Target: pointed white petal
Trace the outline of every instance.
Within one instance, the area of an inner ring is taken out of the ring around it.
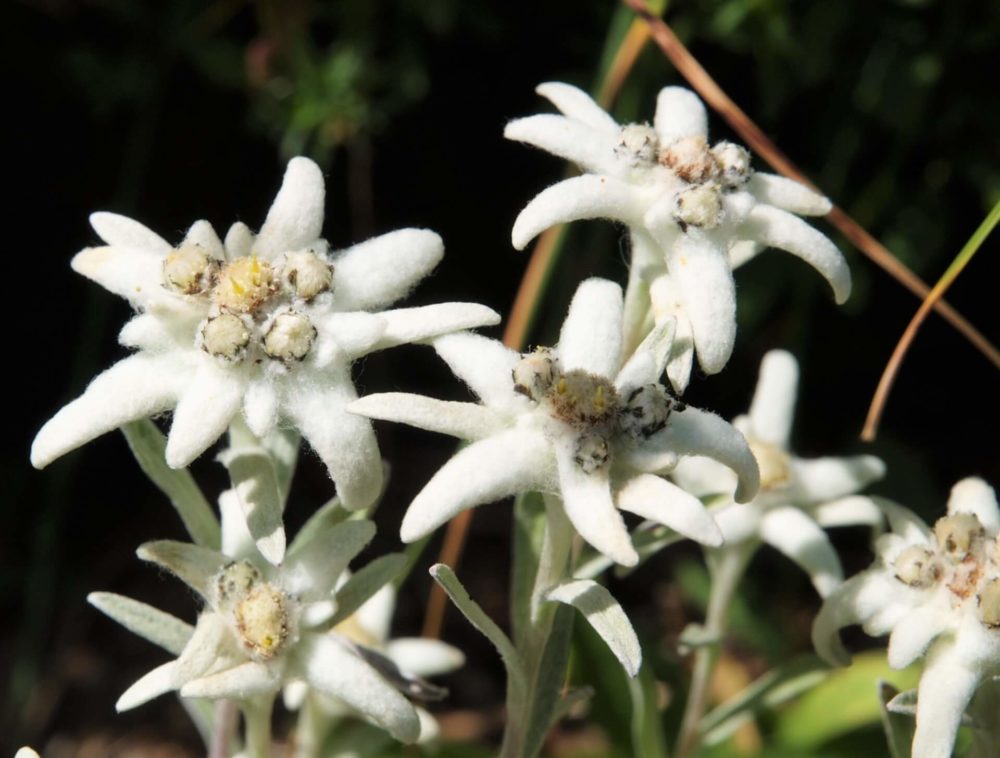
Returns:
[[[472,303],[443,303],[427,306],[384,311],[379,314],[385,323],[385,330],[375,349],[383,349],[398,345],[417,342],[463,330],[499,324],[501,319],[495,311],[483,305]]]
[[[658,95],[654,120],[654,128],[664,146],[680,138],[692,136],[707,136],[707,113],[701,100],[691,91],[682,87],[673,86],[663,88]]]
[[[235,490],[230,489],[223,492],[219,497],[219,504],[221,528],[221,553],[233,559],[251,559],[257,551],[253,538],[250,534],[242,503]]]
[[[466,440],[477,440],[500,431],[505,425],[504,418],[487,407],[471,403],[442,401],[422,396],[403,393],[381,393],[366,396],[348,405],[345,410],[374,419],[387,420],[449,435]]]
[[[344,406],[358,397],[347,376],[331,379],[328,386],[300,385],[290,392],[285,412],[326,465],[336,485],[338,495],[345,507],[352,510],[368,507],[376,501],[381,492],[383,480],[383,467],[371,422],[360,416],[346,412]]]
[[[361,627],[369,632],[378,641],[385,641],[388,637],[395,608],[396,592],[394,585],[388,584],[381,588],[358,609],[355,616]]]
[[[825,598],[843,581],[843,573],[838,557],[824,531],[800,509],[788,505],[771,509],[765,514],[760,524],[760,535],[763,540],[790,558],[808,573],[818,593]]]
[[[465,657],[461,650],[434,639],[416,638],[398,638],[388,642],[384,652],[404,673],[422,677],[426,677],[449,673],[464,665]]]
[[[312,687],[324,693],[344,701],[388,731],[395,738],[406,743],[414,742],[420,734],[419,721],[413,707],[399,691],[389,684],[368,664],[356,655],[348,651],[332,636],[312,636],[302,643],[302,674]]]
[[[980,672],[965,666],[954,646],[940,646],[925,666],[918,688],[916,727],[912,748],[913,758],[949,758],[952,754],[955,738],[964,712],[974,693],[980,678]]]
[[[546,229],[557,224],[583,219],[606,218],[637,226],[641,224],[644,209],[639,194],[628,184],[610,176],[589,174],[564,180],[547,188],[537,195],[521,212],[515,221],[512,232],[512,245],[519,250],[524,249],[533,238]]]
[[[255,661],[249,661],[228,669],[189,681],[180,688],[181,696],[213,699],[224,698],[243,700],[260,694],[276,692],[281,686],[280,668]]]
[[[607,469],[588,474],[574,461],[575,440],[561,439],[556,442],[556,456],[558,467],[561,496],[566,514],[576,530],[585,540],[602,553],[621,565],[632,566],[638,564],[638,557],[625,524],[612,499]]]
[[[103,592],[92,592],[87,597],[87,602],[132,632],[157,645],[175,655],[179,655],[192,636],[194,627],[167,613],[139,601],[113,593]]]
[[[856,492],[885,475],[885,464],[878,458],[868,455],[840,458],[792,459],[790,463],[793,479],[792,496],[796,501],[813,502],[820,502],[842,497]]]
[[[763,515],[762,509],[754,506],[754,504],[739,504],[729,501],[720,507],[712,509],[711,514],[722,535],[726,546],[732,546],[752,539],[759,543],[759,534],[760,522]]]
[[[887,656],[891,668],[900,669],[906,668],[924,653],[934,639],[948,628],[948,612],[934,606],[921,606],[908,613],[896,626],[890,635]]]
[[[738,240],[731,244],[727,252],[727,256],[729,260],[730,267],[734,270],[748,262],[757,256],[764,248],[759,244],[751,240]]]
[[[102,286],[109,291],[126,299],[135,306],[145,307],[154,299],[176,297],[162,287],[162,272],[163,258],[157,253],[141,248],[129,248],[117,246],[87,248],[76,254],[70,263],[73,270]]]
[[[177,310],[169,319],[153,313],[141,313],[135,316],[124,325],[118,336],[119,343],[126,347],[145,350],[155,353],[162,353],[172,349],[184,349],[191,344],[198,324],[205,315],[198,309],[192,309],[188,316]]]
[[[122,360],[96,377],[81,396],[64,407],[41,428],[32,444],[31,461],[36,468],[42,468],[64,454],[127,422],[155,415],[172,407],[188,380],[189,372],[173,355],[154,356],[140,353]]]
[[[975,514],[986,529],[989,534],[995,534],[1000,528],[1000,516],[995,490],[979,477],[968,477],[955,484],[951,491],[947,508],[949,514],[964,512]]]
[[[245,379],[238,371],[217,365],[213,359],[207,357],[200,365],[191,382],[181,395],[174,412],[166,450],[166,462],[173,468],[181,468],[188,465],[211,445],[225,432],[234,416],[238,413],[242,404]]]
[[[782,350],[772,350],[765,355],[761,363],[759,376],[749,413],[752,435],[756,438],[787,451],[793,422],[798,386],[799,371],[797,362],[792,354]]]
[[[386,330],[386,321],[381,313],[369,313],[361,311],[332,312],[312,320],[319,333],[314,360],[317,367],[324,368],[334,361],[351,362],[380,348],[379,342]]]
[[[846,260],[834,244],[825,236],[798,217],[772,206],[758,205],[751,212],[740,228],[740,233],[761,243],[787,251],[807,262],[826,278],[832,288],[837,303],[843,303],[849,297],[851,289],[851,276]]]
[[[688,456],[679,461],[676,466],[670,473],[671,478],[685,491],[697,497],[725,494],[730,495],[735,491],[737,484],[737,478],[734,472],[726,466],[711,458],[700,456]]]
[[[605,132],[598,131],[579,121],[552,114],[542,114],[514,120],[507,124],[504,131],[505,138],[534,146],[573,163],[589,173],[615,174],[617,166],[613,137]]]
[[[228,260],[250,256],[254,245],[255,236],[246,224],[240,222],[236,222],[230,226],[226,234],[224,242],[225,252],[225,256]]]
[[[399,230],[376,237],[344,250],[334,259],[334,298],[339,310],[377,310],[403,297],[440,262],[445,251],[440,236],[429,230],[412,228]]]
[[[274,383],[263,378],[255,378],[248,383],[243,401],[243,412],[247,425],[253,434],[259,438],[265,437],[275,429],[279,419],[279,398]]]
[[[297,543],[288,553],[282,575],[284,588],[289,592],[307,599],[321,599],[326,597],[331,591],[351,560],[370,542],[375,533],[375,524],[366,520],[348,520],[335,525],[328,529],[318,530],[307,543]]]
[[[225,252],[222,243],[211,224],[207,221],[203,220],[198,220],[189,229],[184,240],[184,244],[195,244],[203,248],[210,257],[219,260],[225,259]]]
[[[230,434],[230,446],[217,457],[226,466],[248,530],[262,556],[273,565],[279,565],[285,556],[286,539],[282,519],[284,500],[278,481],[273,458],[267,450],[242,429],[235,425]]]
[[[862,525],[878,528],[882,525],[884,519],[882,510],[877,503],[867,496],[850,496],[821,504],[812,510],[812,514],[818,524],[824,528],[845,526]]]
[[[709,457],[725,465],[737,474],[738,484],[734,496],[737,502],[747,502],[755,496],[759,488],[760,477],[757,463],[743,435],[734,427],[715,414],[687,406],[686,410],[672,413],[666,429],[653,436],[647,443],[650,449],[672,451],[679,455],[700,455]]]
[[[121,713],[141,705],[176,688],[175,678],[176,662],[172,661],[161,665],[144,675],[127,689],[120,697],[115,705],[116,712]]]
[[[201,595],[210,605],[215,601],[214,582],[219,573],[231,559],[217,551],[196,545],[169,540],[160,540],[143,543],[136,551],[137,556],[142,560],[155,563],[169,571]]]
[[[619,508],[665,525],[677,532],[709,547],[720,547],[723,542],[722,533],[699,499],[660,477],[648,474],[643,474],[632,478],[618,491],[616,499]]]
[[[637,676],[641,665],[642,653],[636,634],[628,618],[618,603],[606,588],[589,579],[581,579],[562,583],[547,593],[547,598],[551,601],[561,602],[577,608],[607,645],[631,678]]]
[[[550,445],[539,431],[513,429],[476,442],[462,449],[437,472],[410,505],[401,525],[401,539],[405,542],[416,541],[467,508],[495,501],[523,491],[550,489],[554,483],[554,463]]]
[[[827,198],[799,182],[782,176],[766,173],[755,172],[751,177],[747,188],[758,203],[771,205],[794,214],[810,216],[824,216],[831,210],[832,204]]]
[[[574,86],[558,82],[546,82],[537,86],[535,92],[548,100],[565,115],[573,119],[581,122],[597,130],[609,133],[616,133],[619,127],[613,118],[584,91]]]
[[[254,245],[253,252],[267,258],[274,258],[284,252],[303,248],[315,242],[321,236],[324,215],[325,191],[323,174],[318,165],[307,158],[297,157],[289,161],[282,183]]]
[[[663,374],[671,351],[676,321],[670,319],[652,329],[636,349],[615,379],[616,388],[623,392],[630,388],[640,387],[646,384],[658,383]]]
[[[525,398],[515,391],[512,374],[515,367],[521,358],[520,354],[508,348],[498,341],[474,334],[460,333],[436,338],[433,343],[436,351],[458,378],[465,382],[481,401],[491,407],[504,409],[525,408]]]
[[[895,601],[904,585],[897,581],[881,568],[877,567],[863,572],[845,581],[826,598],[813,624],[812,633],[813,644],[819,656],[832,665],[848,665],[850,658],[839,637],[839,629],[850,625],[867,622],[880,611],[891,605],[898,605]]]
[[[610,378],[615,377],[621,365],[623,306],[622,292],[620,286],[610,281],[591,277],[579,285],[571,302],[567,316],[562,326],[556,351],[563,371],[580,370]]]
[[[651,282],[665,266],[663,254],[648,233],[638,229],[630,229],[630,256],[627,282],[624,299],[624,354],[630,354],[648,332],[655,322],[650,293]]]
[[[709,374],[719,373],[728,361],[734,345],[736,332],[736,301],[734,280],[724,251],[711,237],[692,229],[687,233],[679,236],[668,252],[668,267],[671,276],[675,278],[691,328],[695,350],[702,369]]]
[[[94,212],[89,218],[91,225],[97,233],[107,244],[111,246],[144,250],[164,256],[172,250],[172,246],[161,237],[137,221],[118,214],[107,212]]]

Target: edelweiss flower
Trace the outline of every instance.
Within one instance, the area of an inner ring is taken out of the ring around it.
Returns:
[[[798,384],[798,366],[793,355],[784,351],[770,351],[762,360],[759,379],[748,415],[736,418],[733,423],[746,437],[760,467],[761,483],[759,494],[749,504],[737,505],[730,499],[711,511],[724,537],[726,550],[744,550],[748,557],[762,541],[785,554],[807,572],[820,596],[826,596],[843,581],[841,564],[822,527],[862,524],[881,525],[883,518],[880,505],[869,497],[851,495],[884,475],[885,467],[881,459],[868,455],[839,458],[802,459],[794,455],[789,448]],[[686,491],[700,497],[730,495],[737,485],[730,471],[709,458],[693,457],[681,460],[670,476]]]
[[[955,737],[964,712],[980,682],[1000,675],[1000,550],[997,543],[1000,515],[994,490],[979,478],[966,478],[953,487],[945,516],[937,521],[932,530],[913,514],[898,506],[888,513],[894,532],[883,536],[876,545],[877,561],[871,568],[848,580],[827,599],[813,626],[813,640],[819,654],[833,664],[845,665],[850,659],[838,637],[839,628],[859,623],[872,636],[890,634],[887,659],[893,668],[904,668],[926,653],[926,664],[917,690],[916,727],[912,750],[914,758],[945,758],[951,755]]]
[[[371,424],[342,410],[356,395],[350,376],[350,362],[372,351],[453,331],[499,322],[497,314],[480,305],[455,303],[371,313],[404,296],[443,257],[441,238],[427,230],[408,229],[386,234],[331,255],[321,235],[324,209],[324,182],[319,166],[306,158],[290,161],[280,190],[258,236],[241,223],[232,225],[223,244],[206,221],[197,221],[177,249],[134,220],[108,213],[94,213],[90,223],[109,246],[85,249],[72,260],[73,269],[129,300],[139,312],[120,332],[121,344],[139,351],[97,376],[82,396],[59,411],[40,431],[32,446],[32,462],[37,468],[123,423],[174,409],[166,456],[171,467],[186,466],[217,439],[241,410],[254,434],[262,438],[282,421],[298,428],[327,465],[344,505],[357,509],[371,504],[380,492],[383,471]]]
[[[255,551],[236,493],[229,491],[220,498],[223,527],[223,552],[184,543],[165,541],[147,543],[137,551],[140,557],[166,568],[196,591],[207,605],[194,628],[169,615],[138,602],[108,593],[93,593],[89,601],[113,618],[177,655],[177,659],[155,668],[129,688],[116,703],[119,711],[130,709],[171,690],[179,690],[182,697],[246,699],[278,692],[283,686],[304,682],[314,690],[340,700],[404,742],[414,742],[420,733],[419,716],[401,691],[412,694],[423,682],[407,677],[380,648],[379,638],[360,639],[346,603],[357,602],[358,587],[341,582],[348,563],[374,535],[375,525],[366,520],[343,520],[344,511],[331,505],[314,515],[292,544],[281,567],[273,567]],[[420,654],[457,661],[461,654],[439,643],[401,641],[401,650],[385,649],[408,663],[416,645]]]
[[[568,519],[584,539],[615,562],[633,566],[638,559],[618,508],[665,524],[703,543],[719,545],[722,537],[698,500],[655,474],[674,466],[679,455],[707,454],[733,468],[740,480],[736,496],[742,502],[756,494],[759,472],[743,436],[716,415],[679,404],[659,382],[670,343],[671,325],[655,330],[623,366],[622,347],[622,296],[620,286],[593,278],[581,284],[574,297],[557,346],[521,356],[498,342],[467,333],[435,339],[435,350],[478,396],[483,404],[447,402],[401,393],[369,395],[351,404],[350,410],[373,418],[393,420],[473,441],[456,455],[429,481],[411,504],[402,523],[401,536],[406,543],[420,538],[468,507],[528,491],[559,494]]]
[[[735,336],[736,301],[730,254],[744,261],[756,244],[784,249],[810,263],[831,283],[837,303],[847,299],[851,286],[849,270],[840,252],[826,237],[792,214],[823,215],[831,208],[829,201],[798,183],[782,177],[752,172],[749,152],[731,142],[707,143],[707,114],[699,98],[684,88],[667,87],[659,95],[653,124],[618,124],[582,90],[563,83],[544,83],[536,89],[565,115],[536,115],[510,122],[504,131],[507,138],[531,144],[577,164],[587,174],[562,181],[540,193],[518,216],[512,232],[513,245],[520,250],[543,229],[559,223],[588,218],[611,218],[627,224],[632,234],[633,252],[630,276],[637,285],[628,287],[634,298],[626,307],[626,329],[629,335],[640,331],[649,314],[650,297],[659,322],[671,316],[678,317],[678,341],[669,374],[679,392],[686,386],[691,360],[692,342],[702,368],[708,373],[720,372],[731,354]],[[652,283],[666,274],[671,280],[651,289]]]
[[[447,691],[428,682],[423,678],[450,673],[464,665],[465,657],[460,650],[437,640],[424,638],[390,638],[390,627],[395,608],[396,592],[393,584],[386,584],[352,614],[337,624],[333,631],[342,637],[350,640],[366,652],[370,663],[375,663],[382,674],[409,696],[424,701],[437,700],[447,695]],[[286,707],[295,710],[302,708],[317,708],[327,716],[340,717],[354,714],[355,710],[340,698],[332,697],[301,682],[286,687],[284,700]],[[439,733],[439,727],[433,716],[423,708],[414,706],[420,721],[420,734],[418,742],[432,741]],[[318,719],[318,726],[328,729],[331,725],[329,719]],[[322,734],[313,735],[313,744],[322,744]],[[297,733],[296,738],[300,745],[305,736]]]

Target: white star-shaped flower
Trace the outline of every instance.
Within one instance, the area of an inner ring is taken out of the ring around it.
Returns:
[[[366,610],[358,610],[361,585],[344,580],[347,566],[373,536],[376,529],[371,521],[344,518],[345,512],[335,504],[318,511],[303,528],[280,567],[272,566],[257,552],[245,522],[239,499],[231,489],[220,498],[223,534],[222,552],[170,540],[141,545],[138,555],[170,571],[196,591],[206,604],[193,628],[178,619],[136,601],[108,593],[93,593],[91,603],[124,625],[178,656],[148,673],[122,695],[116,706],[120,712],[177,689],[182,697],[247,699],[302,685],[342,702],[404,742],[414,742],[420,734],[420,717],[404,693],[413,695],[431,687],[413,674],[444,671],[462,664],[462,653],[440,642],[420,640],[388,640],[384,592],[380,597],[369,583]],[[360,633],[359,613],[371,624],[382,623],[366,635]],[[413,665],[421,656],[434,666]]]
[[[872,636],[889,634],[888,659],[893,668],[904,668],[923,655],[927,658],[917,691],[916,726],[912,752],[914,758],[946,758],[952,754],[954,740],[963,715],[980,683],[1000,675],[1000,550],[997,543],[1000,518],[995,491],[979,478],[966,478],[953,487],[945,516],[937,521],[932,531],[913,514],[899,506],[888,512],[893,531],[881,537],[876,546],[877,558],[874,566],[848,580],[826,600],[813,626],[813,640],[818,652],[832,664],[845,665],[850,659],[837,635],[840,628],[859,623]]]
[[[706,373],[720,372],[732,352],[736,329],[736,301],[732,267],[753,255],[758,246],[782,248],[811,264],[831,283],[837,303],[848,299],[851,287],[850,273],[843,257],[830,240],[793,214],[822,215],[831,210],[829,201],[799,183],[779,176],[751,171],[749,152],[731,142],[707,143],[707,112],[698,97],[685,88],[667,87],[659,93],[654,123],[619,125],[583,91],[562,83],[544,83],[535,91],[549,99],[564,115],[545,114],[514,120],[505,129],[505,137],[538,147],[577,164],[586,174],[559,182],[536,196],[516,219],[512,234],[513,245],[520,250],[540,231],[559,223],[592,218],[610,218],[626,224],[632,233],[630,300],[626,307],[626,331],[630,335],[649,328],[648,319],[678,318],[677,341],[668,374],[679,392],[687,385],[693,350]],[[653,282],[667,275],[671,281],[652,287]]]
[[[400,531],[404,542],[417,540],[465,509],[522,492],[536,491],[558,495],[573,526],[588,543],[619,564],[633,565],[639,560],[618,508],[657,521],[706,544],[720,545],[721,535],[699,500],[657,475],[675,465],[680,455],[707,454],[735,470],[739,483],[735,496],[742,502],[754,496],[758,486],[758,469],[743,435],[716,415],[679,404],[659,382],[670,346],[671,324],[656,329],[626,361],[622,353],[623,296],[617,283],[592,278],[579,285],[555,348],[522,355],[493,340],[470,334],[451,335],[434,340],[435,350],[480,399],[481,404],[443,401],[401,393],[369,395],[349,406],[349,410],[374,418],[398,421],[472,441],[435,475],[410,505]]]
[[[440,261],[444,250],[439,236],[427,230],[406,229],[381,236],[332,254],[321,234],[324,212],[324,180],[318,165],[305,158],[293,158],[259,234],[254,235],[243,223],[233,224],[222,243],[206,221],[197,221],[177,248],[137,222],[118,215],[96,212],[90,222],[108,246],[85,249],[72,260],[73,269],[129,300],[139,313],[120,332],[120,343],[137,351],[95,378],[83,395],[59,411],[39,432],[32,446],[32,464],[41,468],[63,454],[127,422],[174,409],[166,454],[171,467],[184,467],[214,443],[241,411],[254,435],[264,437],[281,422],[298,428],[327,466],[346,507],[365,508],[379,495],[383,469],[370,423],[342,408],[357,396],[350,377],[350,363],[367,353],[394,345],[500,321],[496,313],[481,305],[454,303],[378,312],[404,295]]]
[[[874,499],[853,494],[884,475],[885,467],[880,459],[869,455],[805,459],[795,456],[789,446],[798,386],[798,363],[790,353],[778,350],[767,353],[761,364],[759,379],[748,415],[736,418],[733,423],[746,437],[760,467],[761,489],[751,502],[738,506],[730,497],[737,483],[729,470],[708,458],[692,457],[681,460],[670,476],[685,490],[700,497],[728,496],[711,511],[724,537],[726,550],[745,550],[748,555],[762,542],[775,547],[807,572],[820,595],[827,596],[843,579],[841,563],[822,528],[858,524],[881,525],[883,518],[881,507]]]

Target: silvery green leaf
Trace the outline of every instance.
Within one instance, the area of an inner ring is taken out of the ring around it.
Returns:
[[[816,656],[807,656],[771,670],[754,681],[741,692],[718,706],[703,718],[700,727],[705,745],[715,745],[724,741],[743,724],[765,708],[775,708],[817,685],[829,676],[829,670]]]
[[[687,655],[700,648],[714,646],[718,646],[722,639],[719,634],[708,631],[703,625],[692,622],[685,626],[678,639],[678,650],[681,655]]]
[[[145,474],[171,501],[193,541],[207,547],[217,548],[220,543],[220,526],[211,506],[187,469],[175,469],[168,466],[165,459],[166,438],[149,418],[123,424],[121,429],[134,456]]]
[[[317,532],[323,531],[340,523],[352,516],[352,512],[343,507],[338,497],[334,497],[314,512],[298,531],[288,549],[289,552],[299,550],[304,545],[314,539]]]
[[[640,667],[642,655],[638,640],[630,622],[620,606],[607,589],[591,580],[579,579],[561,584],[548,592],[547,597],[550,601],[560,602],[574,607],[581,612],[594,629],[602,638],[631,677],[636,676]]]
[[[916,690],[911,690],[900,693],[897,689],[887,682],[880,680],[878,684],[878,695],[881,708],[881,719],[890,758],[910,758],[911,748],[915,726],[916,704]]]
[[[454,604],[472,625],[488,638],[496,648],[504,663],[507,673],[509,685],[516,692],[527,695],[527,685],[522,661],[510,640],[496,624],[486,614],[479,605],[472,600],[467,591],[448,566],[438,563],[429,568],[431,576],[445,591]]]
[[[401,553],[383,555],[369,563],[350,577],[336,593],[337,611],[329,623],[334,626],[349,617],[381,588],[394,580],[404,570],[408,561],[407,556]]]
[[[288,552],[283,568],[284,589],[303,598],[318,599],[326,597],[334,588],[338,579],[350,562],[370,541],[375,533],[375,524],[366,520],[348,520],[324,529],[317,529],[309,541],[296,544],[295,549]]]
[[[155,563],[168,570],[200,594],[211,605],[214,601],[213,580],[229,561],[225,556],[218,552],[195,545],[168,540],[146,542],[137,549],[137,556],[142,560]]]
[[[577,706],[590,700],[594,694],[594,688],[590,686],[582,686],[568,689],[558,700],[552,715],[552,725],[554,725],[563,718],[570,714]]]
[[[280,564],[284,558],[286,542],[282,519],[284,499],[279,485],[275,462],[270,452],[246,429],[240,429],[244,424],[233,423],[230,433],[230,447],[219,455],[219,459],[226,467],[246,518],[247,527],[262,556],[274,565]]]
[[[106,592],[92,592],[87,597],[88,602],[96,608],[132,632],[157,645],[178,657],[192,635],[194,627],[167,613],[139,601],[118,594]]]

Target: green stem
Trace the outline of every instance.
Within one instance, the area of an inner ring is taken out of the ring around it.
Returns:
[[[569,561],[574,531],[563,510],[561,501],[553,496],[545,496],[545,530],[532,591],[530,616],[528,628],[519,641],[517,652],[523,662],[528,686],[523,694],[508,688],[507,708],[507,721],[500,755],[504,758],[530,758],[537,753],[565,675],[565,656],[550,649],[550,644],[568,644],[568,640],[553,640],[557,608],[553,604],[545,602],[545,593],[568,577]]]
[[[329,727],[329,720],[318,708],[311,697],[306,697],[300,706],[295,733],[294,758],[316,758],[320,756],[324,737]]]
[[[993,681],[987,681],[981,684],[970,705],[969,713],[973,721],[972,742],[968,752],[968,758],[989,758],[996,756],[997,748],[1000,743],[1000,684]]]
[[[732,547],[708,553],[708,566],[712,582],[704,627],[705,635],[711,642],[699,648],[696,653],[691,683],[675,751],[676,758],[685,758],[695,752],[699,746],[701,737],[700,724],[706,708],[711,680],[719,654],[722,638],[726,631],[729,610],[736,590],[752,551],[739,547]]]
[[[245,755],[249,758],[271,758],[272,740],[271,731],[272,711],[274,699],[274,695],[264,695],[242,703],[246,744]]]

